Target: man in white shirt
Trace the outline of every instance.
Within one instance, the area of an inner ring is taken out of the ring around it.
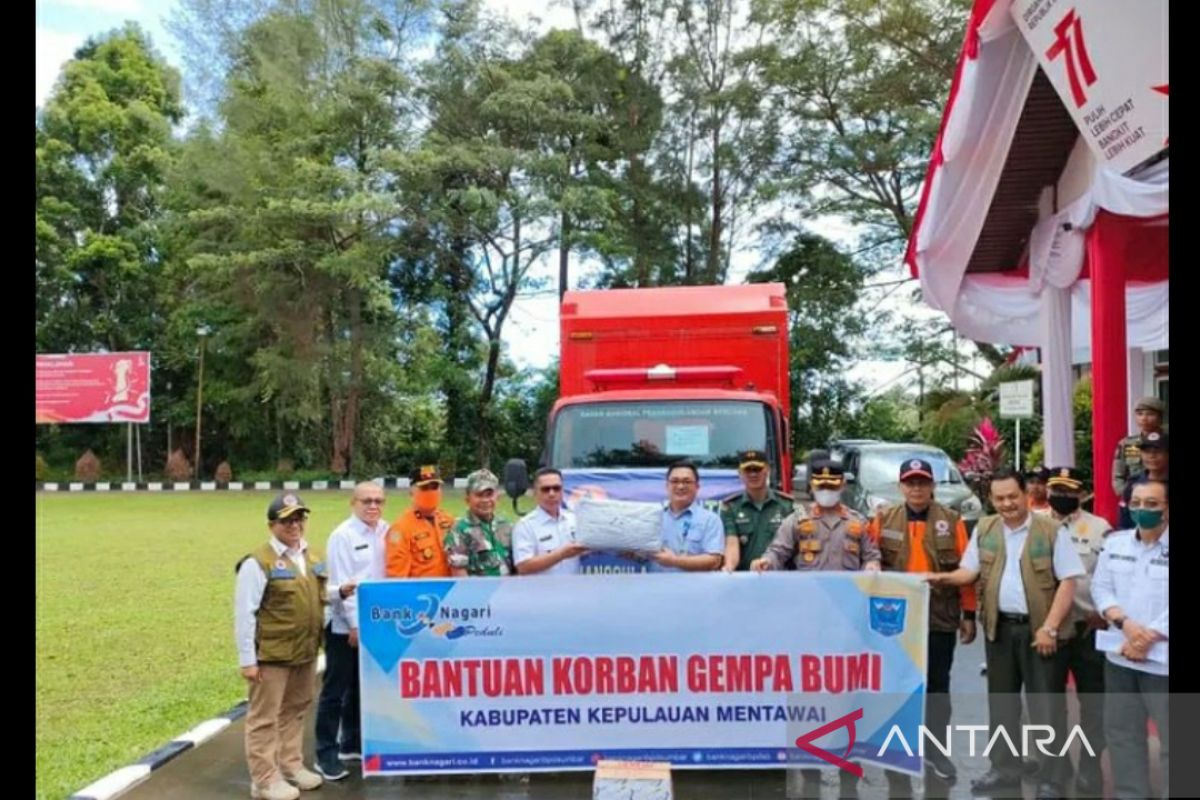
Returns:
[[[1105,668],[1105,729],[1117,798],[1142,798],[1151,797],[1148,776],[1147,716],[1154,720],[1159,734],[1163,797],[1168,796],[1169,738],[1169,656],[1169,499],[1167,482],[1149,479],[1134,486],[1128,507],[1136,528],[1109,535],[1092,579],[1092,592],[1096,607],[1124,638],[1118,650],[1108,652]]]
[[[246,756],[252,780],[251,797],[260,800],[297,800],[300,790],[313,790],[323,783],[321,776],[303,767],[304,717],[314,698],[316,664],[327,597],[325,562],[311,552],[303,536],[309,510],[295,493],[285,492],[271,502],[266,512],[271,538],[239,561],[235,589],[235,639],[242,676],[248,682],[249,704],[245,724]]]
[[[979,617],[984,627],[991,736],[1001,727],[1014,742],[1021,736],[1021,690],[1027,693],[1031,724],[1052,726],[1056,741],[1066,741],[1066,649],[1060,645],[1075,632],[1070,617],[1076,579],[1086,573],[1071,539],[1049,515],[1030,511],[1023,475],[1007,468],[994,473],[990,486],[990,501],[998,513],[981,519],[956,571],[927,575],[929,582],[961,586],[978,580]],[[1022,764],[1007,746],[991,749],[992,770],[971,783],[973,792],[992,795],[1020,788]],[[1041,756],[1035,798],[1062,798],[1071,770],[1070,758]]]
[[[328,570],[328,592],[332,602],[326,612],[325,641],[326,665],[316,718],[316,769],[328,780],[340,780],[349,774],[341,761],[361,760],[361,744],[358,657],[359,634],[356,587],[361,580],[383,578],[383,540],[389,525],[382,518],[385,495],[383,489],[373,482],[361,482],[355,488],[350,502],[352,513],[330,535],[326,551]]]
[[[514,528],[512,536],[514,566],[520,575],[543,574],[577,574],[581,571],[579,557],[587,552],[583,546],[575,542],[575,516],[563,507],[563,481],[561,471],[544,466],[535,473],[533,483],[538,508],[521,519]]]

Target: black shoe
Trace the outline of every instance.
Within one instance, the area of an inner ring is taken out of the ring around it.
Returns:
[[[1036,778],[1041,768],[1041,763],[1035,758],[1026,758],[1022,760],[1021,769],[1023,776],[1030,779]]]
[[[337,781],[346,778],[349,774],[349,772],[338,759],[329,759],[325,761],[317,760],[316,769],[327,781]]]
[[[1038,784],[1035,796],[1036,800],[1058,800],[1064,797],[1065,793],[1055,784],[1046,782],[1042,782]]]
[[[939,778],[947,782],[954,782],[957,777],[957,769],[951,760],[945,754],[935,749],[926,753],[924,757],[925,764],[931,772]]]
[[[983,794],[992,794],[1002,790],[1014,790],[1020,791],[1021,785],[1019,776],[1001,772],[993,768],[979,778],[972,781],[971,786],[972,793]]]

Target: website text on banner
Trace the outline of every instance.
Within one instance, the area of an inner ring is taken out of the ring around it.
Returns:
[[[839,762],[820,753],[916,773],[921,763],[890,733],[897,725],[909,742],[916,741],[924,710],[928,587],[913,576],[879,574],[718,574],[712,573],[366,582],[359,587],[364,768],[365,775],[588,770],[601,758],[667,761],[679,768],[776,768],[786,765],[828,766]],[[845,717],[855,724],[830,725]],[[813,746],[799,749],[797,737]]]

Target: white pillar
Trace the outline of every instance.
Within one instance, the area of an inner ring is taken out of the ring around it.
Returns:
[[[1070,290],[1046,285],[1041,292],[1041,313],[1040,317],[1042,350],[1041,378],[1042,384],[1043,438],[1045,452],[1045,465],[1049,467],[1075,466],[1073,407],[1072,349],[1071,344],[1072,322]]]
[[[1134,347],[1128,349],[1128,372],[1127,395],[1129,403],[1128,414],[1128,431],[1132,432],[1138,430],[1134,410],[1134,406],[1139,399],[1148,394],[1145,387],[1146,379],[1146,353],[1140,348]]]

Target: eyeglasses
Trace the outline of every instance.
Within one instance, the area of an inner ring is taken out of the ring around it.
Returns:
[[[384,498],[361,498],[356,501],[366,506],[383,506],[386,502]]]
[[[748,474],[758,474],[764,472],[764,467],[758,465],[749,466],[743,467],[741,471]]]
[[[560,485],[553,485],[541,486],[537,488],[540,493],[546,494],[563,491],[563,485],[559,484]]]
[[[289,517],[275,520],[276,523],[286,527],[294,525],[301,525],[305,523],[308,515],[302,514],[294,514]]]
[[[668,483],[673,486],[687,486],[697,484],[696,480],[688,478],[675,478],[669,480]]]

